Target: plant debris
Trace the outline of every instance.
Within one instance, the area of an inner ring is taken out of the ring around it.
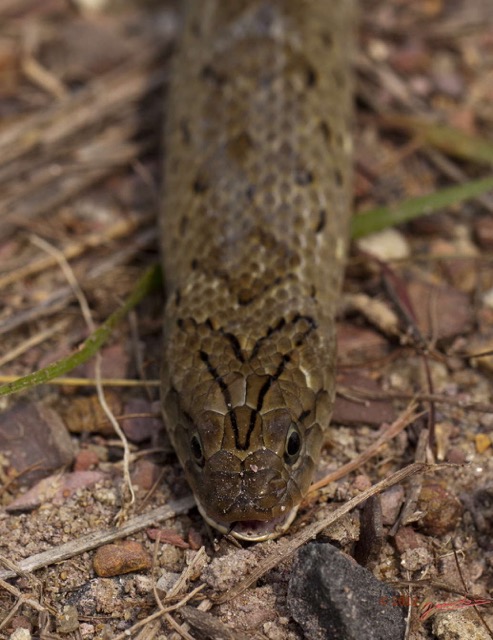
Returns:
[[[105,2],[4,0],[0,12],[0,372],[0,639],[219,638],[298,640],[310,637],[309,625],[287,594],[311,575],[296,558],[333,544],[371,568],[370,582],[396,595],[382,616],[374,606],[367,616],[377,637],[386,637],[383,619],[392,613],[391,637],[421,640],[493,637],[492,581],[493,553],[493,400],[492,396],[493,248],[493,109],[493,15],[487,1],[365,0],[356,59],[357,96],[354,239],[348,265],[339,321],[338,399],[314,485],[290,531],[281,539],[244,548],[208,529],[193,505],[185,479],[157,415],[163,297],[160,287],[155,217],[159,204],[160,137],[170,54],[180,23],[179,1]],[[127,439],[125,448],[100,405],[90,358],[102,351],[102,383],[108,405]],[[68,261],[98,329],[91,334],[56,255]],[[345,558],[352,570],[341,577],[339,611],[352,611],[346,593],[357,594],[355,606],[368,594],[348,576],[364,570]],[[124,468],[129,470],[136,501],[129,505],[123,485]],[[314,567],[332,577],[334,561]],[[311,597],[309,613],[320,620],[322,612]],[[42,242],[57,249],[48,255]]]

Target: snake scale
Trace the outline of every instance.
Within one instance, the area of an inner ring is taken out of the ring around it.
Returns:
[[[351,154],[352,86],[350,63],[354,3],[346,0],[193,0],[187,3],[184,30],[170,78],[165,134],[164,188],[160,227],[166,294],[161,398],[166,426],[204,519],[217,529],[245,540],[263,540],[277,536],[289,527],[312,479],[333,404],[335,355],[334,317],[341,284],[348,234],[351,198]]]

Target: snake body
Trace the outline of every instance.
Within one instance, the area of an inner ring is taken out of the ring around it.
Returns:
[[[351,193],[351,79],[349,55],[352,38],[352,1],[346,0],[196,0],[188,3],[183,36],[170,79],[165,136],[164,190],[160,229],[167,301],[165,306],[162,400],[165,423],[202,515],[213,527],[249,541],[275,537],[288,527],[310,485],[333,404],[335,355],[334,314],[340,291],[347,240]]]

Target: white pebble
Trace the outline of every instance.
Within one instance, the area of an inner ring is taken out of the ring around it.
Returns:
[[[485,292],[482,297],[482,301],[484,305],[485,306],[489,308],[493,308],[493,288]]]
[[[410,248],[408,243],[402,233],[395,229],[390,228],[382,231],[371,234],[357,241],[357,245],[360,250],[367,252],[384,261],[407,258],[410,254]]]

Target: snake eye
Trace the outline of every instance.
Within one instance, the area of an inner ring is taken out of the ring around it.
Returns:
[[[204,467],[205,461],[201,442],[199,436],[196,434],[194,434],[191,439],[190,444],[191,451],[195,462],[199,467]]]
[[[295,463],[298,458],[301,451],[301,444],[302,446],[301,436],[295,424],[293,424],[290,428],[287,435],[285,449],[284,458],[285,462],[291,465]]]

